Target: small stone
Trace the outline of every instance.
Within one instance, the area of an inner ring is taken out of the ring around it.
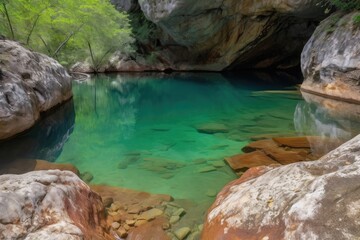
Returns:
[[[130,214],[137,214],[143,210],[143,207],[139,205],[135,204],[137,205],[132,205],[128,208],[127,212]]]
[[[129,163],[125,161],[121,161],[121,163],[120,161],[117,167],[119,168],[117,169],[126,169],[127,168]]]
[[[162,229],[165,230],[166,230],[170,228],[170,224],[169,223],[166,223],[162,224]]]
[[[211,197],[215,197],[217,194],[218,193],[214,190],[210,189],[206,192],[206,196]]]
[[[117,214],[113,215],[112,216],[113,220],[117,222],[121,221],[123,217],[124,213],[121,213],[117,212]]]
[[[155,208],[154,208],[152,209],[151,209],[147,211],[142,213],[139,217],[140,219],[144,219],[148,221],[153,219],[163,214],[163,211],[159,209]]]
[[[112,228],[114,229],[118,229],[120,226],[121,225],[117,222],[113,222],[111,225]]]
[[[124,227],[123,228],[127,231],[131,230],[130,229],[130,226],[126,224],[122,226]]]
[[[192,232],[187,238],[187,240],[196,240],[200,239],[200,232],[198,231],[194,231],[196,232]]]
[[[221,123],[207,123],[195,127],[198,132],[201,133],[210,134],[221,133],[225,133],[229,132],[229,128],[225,125]]]
[[[191,231],[192,230],[188,227],[185,227],[181,228],[175,231],[174,233],[176,237],[180,240],[182,240],[186,238],[187,236]]]
[[[216,167],[217,168],[224,167],[225,166],[225,162],[221,160],[222,161],[215,161],[211,162],[212,166]]]
[[[109,197],[105,198],[102,200],[102,201],[105,208],[109,208],[113,202],[113,198]]]
[[[136,222],[136,220],[126,220],[125,223],[130,226],[134,226]]]
[[[93,175],[89,172],[83,172],[85,173],[81,173],[80,176],[80,177],[84,182],[89,183],[93,180]]]
[[[171,216],[169,222],[171,223],[169,224],[173,224],[172,225],[176,223],[180,220],[180,216]]]
[[[203,226],[205,225],[201,224],[197,226],[199,227],[198,228],[200,232],[203,230]]]
[[[161,175],[161,178],[166,179],[170,179],[175,176],[174,175],[173,173],[172,173],[165,173]]]
[[[135,227],[138,227],[148,222],[147,220],[141,219],[139,220],[137,220],[135,224]]]
[[[205,173],[209,172],[216,171],[216,168],[212,166],[205,166],[207,167],[203,167],[197,170],[199,171],[196,172],[201,173]]]
[[[120,209],[120,206],[118,204],[114,203],[112,203],[109,210],[113,212],[115,212]]]
[[[128,234],[126,230],[122,227],[120,227],[116,232],[120,238],[126,238]]]
[[[185,214],[186,213],[185,209],[181,208],[180,208],[174,212],[173,215],[174,216],[181,216]]]

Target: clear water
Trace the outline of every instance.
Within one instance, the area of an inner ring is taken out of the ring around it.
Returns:
[[[355,134],[355,124],[350,124],[348,129],[329,116],[317,104],[305,102],[295,88],[298,79],[280,75],[226,75],[210,73],[178,73],[170,75],[160,74],[122,75],[100,75],[83,82],[73,82],[74,99],[59,109],[48,115],[32,130],[16,139],[0,144],[0,153],[3,170],[10,159],[37,158],[64,163],[71,163],[77,166],[81,172],[91,172],[94,178],[91,183],[113,185],[155,193],[169,194],[176,199],[185,199],[199,206],[205,211],[214,200],[214,195],[226,184],[237,177],[227,165],[222,165],[224,157],[241,153],[241,148],[249,142],[252,137],[260,135],[325,135],[348,138]],[[196,126],[206,123],[218,123],[226,125],[228,133],[205,134],[197,132]],[[317,132],[319,123],[321,127],[321,132]],[[213,171],[204,171],[210,167]]]

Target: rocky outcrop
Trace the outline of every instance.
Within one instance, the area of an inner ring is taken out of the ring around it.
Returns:
[[[58,62],[53,59],[41,54],[29,51],[16,42],[5,40],[0,40],[0,112],[0,140],[8,138],[32,127],[39,118],[41,112],[46,111],[67,100],[72,97],[71,84],[71,79],[67,72]]]
[[[56,239],[60,240],[101,239],[112,239],[106,234],[104,210],[100,197],[94,192],[72,172],[55,170],[31,172],[23,175],[4,175],[0,176],[0,208],[1,212],[0,219],[0,239]]]
[[[358,43],[360,40],[360,29],[358,24],[354,22],[354,17],[359,15],[360,12],[355,12],[344,15],[343,13],[335,13],[321,23],[305,47],[302,53],[301,62],[302,70],[305,80],[301,88],[304,91],[350,102],[360,102],[360,46]]]
[[[218,71],[237,68],[290,68],[299,64],[299,57],[302,49],[314,30],[318,19],[323,17],[323,10],[317,5],[318,1],[314,0],[279,0],[275,1],[263,0],[247,0],[243,1],[227,0],[206,1],[176,0],[163,1],[143,0],[138,2],[145,17],[157,26],[156,37],[152,36],[155,40],[145,46],[141,44],[140,48],[145,57],[136,56],[124,62],[124,58],[115,59],[105,67],[103,71],[164,70],[168,69],[179,70],[205,70]]]
[[[251,169],[240,178],[229,184],[219,193],[215,202],[208,213],[202,236],[203,240],[218,239],[274,239],[279,240],[284,239],[288,240],[297,239],[355,239],[360,237],[360,224],[359,220],[360,212],[360,147],[360,135],[323,157],[319,161],[298,163],[280,167],[260,167]]]

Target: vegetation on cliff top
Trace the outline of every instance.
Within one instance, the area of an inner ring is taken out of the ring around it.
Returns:
[[[131,51],[131,45],[133,41],[131,34],[131,29],[127,14],[118,12],[107,0],[13,0],[0,0],[0,33],[6,37],[20,42],[32,49],[46,54],[55,58],[65,65],[69,65],[75,62],[86,58],[90,58],[95,71],[109,54],[118,51],[126,52]]]

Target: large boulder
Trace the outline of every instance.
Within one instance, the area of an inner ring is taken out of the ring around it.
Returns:
[[[203,240],[218,239],[258,239],[279,240],[284,239],[288,240],[303,239],[356,239],[360,237],[360,157],[360,135],[353,139],[323,157],[319,161],[298,163],[279,167],[263,167],[251,169],[238,179],[228,185],[219,193],[215,202],[208,213],[202,236]]]
[[[354,17],[360,15],[359,11],[347,14],[341,13],[336,13],[330,16],[320,24],[302,52],[301,63],[302,70],[305,80],[301,87],[303,91],[327,96],[332,98],[339,99],[350,102],[360,102],[360,45],[358,44],[360,40],[360,29],[358,23],[355,24]]]
[[[61,65],[53,59],[42,54],[33,52],[23,47],[17,42],[6,40],[0,40],[0,134],[0,140],[8,138],[25,130],[33,126],[35,122],[39,119],[40,113],[46,111],[67,100],[72,97],[71,84],[71,77]]]
[[[55,170],[39,171],[32,172],[22,175],[0,175],[0,208],[1,212],[0,219],[0,239],[25,239],[29,240],[36,239],[76,240],[85,239],[110,239],[106,232],[104,210],[101,199],[96,193],[92,192],[88,186],[83,182],[72,172]]]
[[[169,0],[165,1],[141,0],[139,4],[142,12],[146,18],[157,26],[157,39],[152,46],[143,46],[152,58],[153,66],[159,70],[167,69],[182,70],[205,70],[218,71],[240,67],[247,68],[266,68],[270,67],[283,68],[289,68],[299,64],[299,58],[302,48],[310,37],[315,28],[317,19],[323,17],[323,11],[318,5],[318,0],[279,0],[275,1],[263,0],[247,0],[243,1],[231,0],[200,1],[186,0]],[[112,63],[107,70],[112,71],[125,71],[127,67]],[[154,70],[141,63],[141,67],[150,70]]]

